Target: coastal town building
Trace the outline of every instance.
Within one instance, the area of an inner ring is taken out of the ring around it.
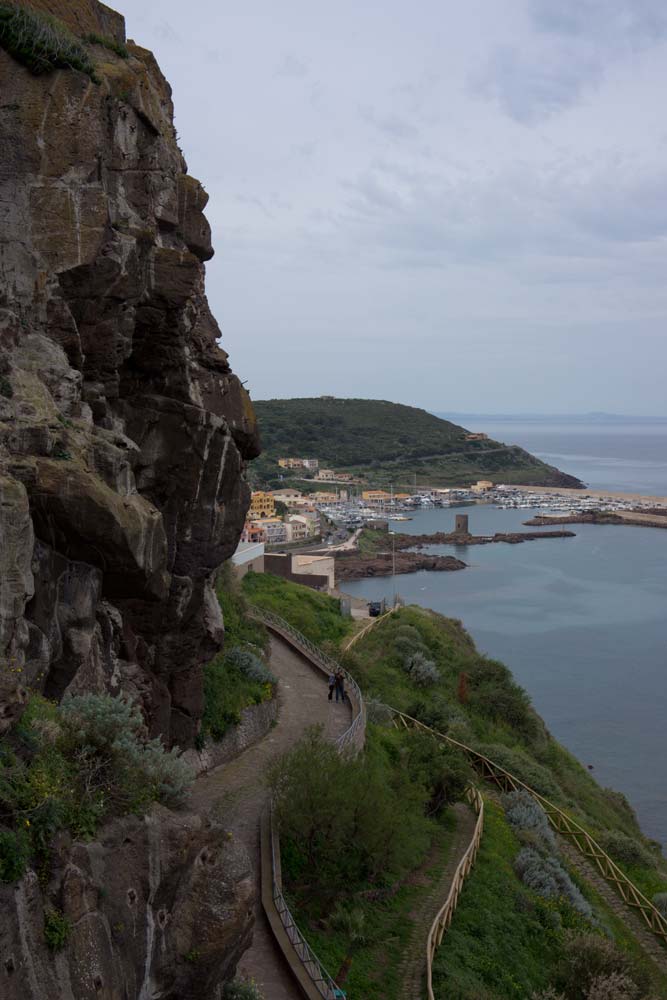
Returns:
[[[313,536],[317,533],[319,526],[319,516],[316,511],[313,511],[311,516],[304,514],[293,514],[288,517],[288,524],[294,525],[301,524],[303,527],[305,539]]]
[[[254,522],[256,526],[260,527],[265,531],[266,545],[273,545],[283,543],[287,541],[287,531],[285,523],[278,517],[266,518]]]
[[[259,543],[245,541],[241,540],[231,558],[235,574],[238,579],[242,578],[249,570],[260,573],[264,573],[264,565],[265,547],[263,542]]]
[[[288,488],[274,490],[270,492],[275,501],[279,501],[288,505],[292,502],[303,499],[303,495],[299,490]]]
[[[465,435],[465,441],[478,441],[489,440],[489,436],[485,433],[479,432],[472,432]]]
[[[319,469],[317,476],[315,478],[319,481],[326,481],[349,482],[353,480],[352,474],[344,472],[339,472],[332,469]]]
[[[308,530],[306,522],[302,520],[290,518],[286,523],[286,540],[290,543],[304,541],[308,538]]]
[[[275,517],[275,502],[271,493],[262,491],[253,491],[251,495],[250,507],[246,518],[251,521],[263,518]]]
[[[478,480],[476,484],[471,487],[472,492],[479,493],[485,492],[494,488],[494,484],[492,481],[484,480]]]
[[[317,471],[319,464],[319,460],[311,458],[291,458],[283,457],[278,459],[278,464],[281,468],[290,469],[303,469],[311,471]]]
[[[245,544],[251,544],[266,543],[266,533],[263,527],[256,522],[251,522],[247,521],[242,532],[240,541]]]
[[[392,499],[392,495],[386,491],[380,490],[366,490],[362,492],[362,500],[370,504],[384,503]]]
[[[327,504],[336,503],[338,500],[337,494],[330,492],[315,492],[309,495],[312,503]]]

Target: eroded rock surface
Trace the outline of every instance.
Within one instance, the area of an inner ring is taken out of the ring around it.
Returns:
[[[95,842],[70,844],[66,837],[57,845],[55,871],[49,885],[44,887],[32,871],[16,886],[0,886],[0,913],[14,916],[0,922],[0,994],[4,1000],[153,1000],[213,1000],[221,996],[222,983],[229,979],[251,936],[254,887],[247,850],[221,827],[189,814],[178,816],[156,805],[146,818],[128,817],[105,826]],[[55,901],[71,928],[64,952],[51,953],[44,939],[45,916]]]
[[[0,697],[12,718],[20,708],[20,684],[37,686],[56,699],[71,691],[125,691],[140,699],[152,732],[184,747],[193,743],[202,709],[201,665],[219,648],[223,629],[211,591],[211,575],[236,546],[249,500],[244,464],[259,451],[252,405],[217,342],[220,332],[206,302],[203,263],[212,256],[210,229],[203,212],[208,198],[200,183],[189,175],[175,138],[171,92],[151,53],[130,42],[128,60],[100,45],[88,45],[100,82],[69,68],[36,77],[0,48],[0,578],[0,660],[16,665],[15,688]],[[79,36],[89,32],[124,42],[124,19],[95,0],[31,0],[26,5],[61,18]]]

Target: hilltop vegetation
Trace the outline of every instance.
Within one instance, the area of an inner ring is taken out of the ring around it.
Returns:
[[[251,473],[259,481],[271,483],[282,473],[276,462],[281,457],[317,457],[321,466],[365,476],[371,483],[379,485],[393,483],[395,487],[413,487],[416,475],[418,484],[470,484],[481,478],[517,483],[572,486],[580,485],[577,480],[544,463],[517,446],[506,445],[489,439],[470,440],[466,429],[421,409],[381,400],[320,398],[262,400],[254,403],[261,430],[263,454],[252,466]]]

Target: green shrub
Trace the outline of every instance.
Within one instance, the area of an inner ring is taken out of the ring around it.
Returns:
[[[626,974],[615,972],[605,975],[597,976],[591,983],[585,1000],[640,1000],[640,988]]]
[[[526,791],[522,789],[503,796],[502,802],[507,820],[521,839],[521,834],[531,834],[534,843],[547,853],[556,853],[556,839],[545,812],[536,800]]]
[[[429,687],[437,683],[440,678],[439,672],[434,662],[430,660],[421,652],[416,652],[404,660],[404,669],[414,683],[421,687]]]
[[[0,831],[0,882],[14,882],[21,878],[27,866],[30,856],[30,845],[27,833],[23,829],[16,832],[8,831]]]
[[[586,919],[591,920],[593,916],[592,909],[557,858],[551,855],[543,856],[531,847],[524,847],[517,856],[514,863],[515,870],[524,884],[546,900],[566,899],[574,909]]]
[[[159,739],[147,740],[143,719],[137,707],[117,698],[106,695],[87,694],[67,699],[60,707],[64,745],[77,762],[80,777],[95,799],[99,795],[108,808],[138,810],[156,799],[168,803],[179,802],[194,778],[191,768],[179,756],[177,749],[166,751]]]
[[[663,916],[667,917],[667,892],[661,892],[655,894],[652,899],[653,904]]]
[[[507,724],[529,738],[536,736],[539,729],[537,718],[532,710],[527,693],[513,681],[510,671],[501,663],[491,660],[481,660],[470,666],[467,672],[468,678],[468,703],[472,710],[487,718]]]
[[[430,825],[424,814],[427,803],[427,791],[412,779],[407,761],[399,753],[393,767],[380,745],[372,741],[367,752],[354,758],[341,757],[333,744],[323,739],[319,730],[311,729],[299,743],[272,767],[269,780],[275,797],[276,816],[280,826],[286,879],[291,885],[302,886],[305,894],[324,908],[341,895],[360,889],[385,885],[415,863],[425,850],[430,840]]]
[[[501,744],[477,745],[478,751],[515,776],[529,787],[547,798],[555,801],[562,800],[563,796],[550,771],[538,763],[520,748],[511,748]]]
[[[71,932],[71,925],[68,919],[58,910],[53,909],[46,912],[44,924],[44,936],[46,943],[50,950],[55,951],[63,950]]]
[[[0,0],[0,46],[35,74],[47,73],[57,68],[72,68],[86,73],[94,82],[98,82],[93,64],[84,48],[64,24],[52,17],[14,4],[5,0]]]
[[[260,990],[256,983],[252,980],[245,980],[235,979],[225,985],[223,993],[223,1000],[265,1000],[264,994]]]
[[[598,841],[605,851],[616,861],[629,865],[636,865],[655,868],[656,864],[656,859],[649,849],[635,839],[617,831],[607,831],[598,836]]]
[[[645,991],[649,988],[648,973],[644,970],[639,968],[628,955],[620,951],[612,941],[593,933],[580,934],[570,932],[567,937],[567,946],[556,979],[556,984],[565,994],[569,1000],[588,1000],[589,991],[594,982],[602,977],[609,977],[615,974],[623,975],[636,983],[640,990]]]

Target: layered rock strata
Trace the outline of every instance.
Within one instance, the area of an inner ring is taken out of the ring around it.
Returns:
[[[211,585],[212,574],[236,546],[248,504],[245,463],[259,452],[253,406],[218,343],[220,333],[204,294],[204,262],[212,256],[210,229],[203,212],[208,198],[200,183],[189,175],[174,132],[171,91],[151,53],[129,41],[127,59],[102,44],[86,44],[97,78],[69,68],[35,76],[0,48],[0,570],[0,658],[15,671],[1,681],[0,727],[19,712],[23,686],[37,687],[53,698],[80,691],[126,692],[140,701],[152,732],[181,747],[193,743],[202,710],[201,665],[219,649],[224,627]],[[95,0],[32,0],[27,6],[59,17],[78,37],[91,32],[113,44],[125,43],[124,19]]]

